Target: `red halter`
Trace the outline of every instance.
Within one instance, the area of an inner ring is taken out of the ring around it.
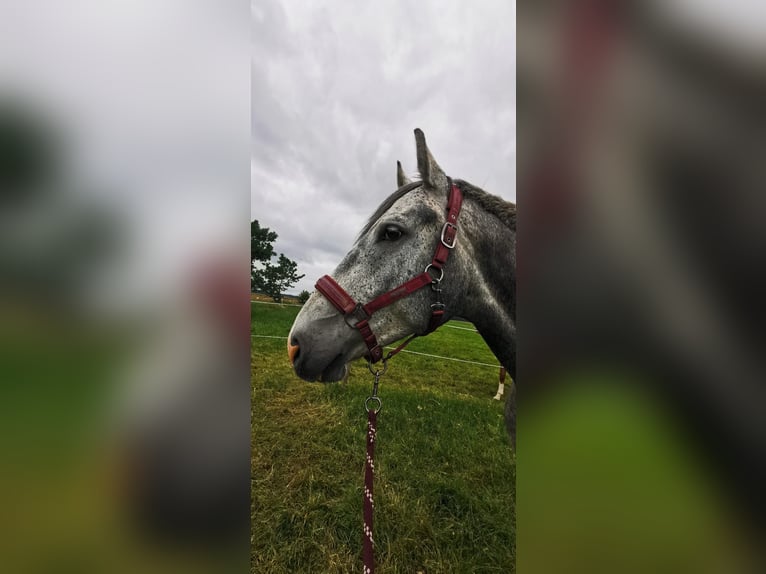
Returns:
[[[462,193],[456,184],[449,180],[450,190],[447,206],[447,218],[442,228],[440,240],[432,260],[423,272],[395,288],[380,295],[364,305],[357,303],[329,274],[322,277],[316,282],[316,289],[330,301],[343,316],[349,326],[358,330],[368,349],[368,359],[373,363],[380,361],[383,357],[383,352],[368,322],[374,313],[415,292],[427,285],[433,285],[437,292],[444,273],[443,267],[456,243],[457,223],[463,199]],[[426,334],[438,328],[443,322],[444,304],[438,301],[432,307],[432,313]],[[388,355],[388,359],[401,350],[414,336]],[[431,269],[438,271],[438,277],[432,276]]]

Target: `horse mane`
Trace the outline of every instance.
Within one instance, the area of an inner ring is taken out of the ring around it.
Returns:
[[[516,204],[503,199],[500,197],[489,193],[476,186],[460,179],[454,181],[465,196],[473,200],[485,211],[495,216],[505,225],[516,232],[516,215],[517,211]]]
[[[465,197],[473,200],[483,209],[498,218],[504,224],[516,232],[516,204],[505,200],[463,180],[458,179],[454,180]],[[373,214],[369,218],[358,237],[364,236],[381,216],[406,194],[413,190],[422,186],[422,181],[415,181],[406,184],[398,189],[383,201]]]

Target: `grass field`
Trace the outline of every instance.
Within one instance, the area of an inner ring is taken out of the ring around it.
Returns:
[[[377,568],[380,573],[514,572],[515,557],[515,457],[504,428],[502,402],[493,401],[499,369],[402,353],[392,361],[379,389],[384,408],[379,415],[375,491],[375,531]],[[294,375],[287,361],[285,338],[299,308],[252,303],[251,310],[252,406],[252,498],[251,570],[255,573],[356,572],[361,570],[362,490],[366,416],[363,405],[373,382],[364,361],[353,364],[347,385],[304,383]],[[439,331],[410,345],[410,350],[490,364],[498,363],[477,333],[443,326]],[[452,323],[465,328],[471,324]]]

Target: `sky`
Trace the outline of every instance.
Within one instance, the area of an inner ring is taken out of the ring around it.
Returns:
[[[400,160],[407,175],[417,176],[413,129],[422,128],[435,160],[451,176],[468,181],[508,200],[515,201],[516,125],[516,62],[515,3],[504,0],[467,3],[437,1],[349,2],[342,11],[336,1],[286,2],[252,1],[251,120],[251,217],[279,234],[274,248],[297,262],[299,272],[306,275],[291,291],[312,290],[317,278],[332,271],[349,249],[368,216],[396,187],[396,160]]]

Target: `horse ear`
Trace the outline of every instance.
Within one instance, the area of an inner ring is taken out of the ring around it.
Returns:
[[[406,176],[402,168],[400,161],[397,161],[397,184],[399,188],[410,183],[411,183],[410,179]]]
[[[441,169],[432,156],[426,144],[425,137],[423,131],[418,128],[414,130],[416,142],[416,152],[419,172],[424,183],[429,187],[439,189],[447,186],[447,177],[443,170]]]

